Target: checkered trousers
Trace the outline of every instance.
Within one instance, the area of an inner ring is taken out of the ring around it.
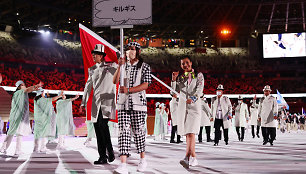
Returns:
[[[131,145],[131,129],[133,132],[134,139],[138,153],[144,152],[145,150],[145,120],[146,112],[144,111],[124,110],[118,110],[118,118],[119,132],[119,136],[118,140],[120,156],[125,155],[129,156],[129,153]]]

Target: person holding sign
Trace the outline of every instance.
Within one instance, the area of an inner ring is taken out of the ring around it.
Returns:
[[[114,76],[113,83],[116,84],[120,82],[122,85],[122,78],[125,86],[120,86],[118,97],[117,106],[118,114],[119,136],[118,140],[121,163],[114,173],[128,173],[128,170],[126,166],[126,162],[129,155],[131,140],[131,129],[132,129],[137,150],[140,155],[140,159],[137,170],[141,172],[145,171],[147,164],[145,157],[145,140],[146,136],[145,129],[145,119],[147,112],[146,90],[151,82],[151,73],[150,66],[144,62],[140,56],[141,50],[140,44],[136,42],[132,42],[127,44],[124,58],[120,58],[119,63],[119,67],[116,72]],[[119,76],[123,75],[123,77]]]
[[[192,67],[192,63],[189,56],[183,56],[181,59],[181,67],[184,72],[179,77],[179,72],[173,72],[172,75],[171,87],[174,89],[178,88],[180,92],[177,115],[178,129],[178,134],[186,136],[186,141],[187,145],[185,158],[179,162],[184,168],[189,168],[189,166],[197,166],[198,164],[196,157],[195,148],[195,135],[199,133],[200,129],[201,119],[201,101],[200,97],[203,95],[204,83],[204,77],[202,73],[196,73]]]
[[[85,86],[84,93],[81,104],[80,108],[80,112],[84,112],[84,106],[86,106],[90,95],[93,88],[93,95],[91,111],[91,120],[94,124],[96,134],[98,150],[99,154],[99,159],[93,163],[96,164],[105,164],[108,162],[113,162],[115,159],[108,124],[108,120],[116,118],[115,105],[116,85],[112,84],[111,81],[112,80],[117,67],[116,63],[107,63],[104,59],[106,55],[104,45],[98,43],[92,51],[92,56],[96,64],[88,69],[88,79]],[[106,149],[108,152],[108,157],[106,154]]]

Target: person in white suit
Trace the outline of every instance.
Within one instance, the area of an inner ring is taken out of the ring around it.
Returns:
[[[169,104],[170,105],[171,121],[172,124],[171,135],[170,143],[182,143],[180,135],[177,134],[177,118],[178,112],[177,114],[178,106],[178,102],[179,98],[175,95],[177,94],[171,94],[172,96],[172,98]],[[176,133],[177,135],[177,141],[174,140],[175,136]]]
[[[249,102],[251,103],[250,110],[251,121],[252,133],[252,137],[255,138],[255,126],[256,128],[256,134],[258,138],[260,138],[259,134],[260,126],[260,122],[258,120],[258,104],[256,102],[256,96]]]
[[[207,142],[211,142],[212,141],[210,136],[211,130],[211,121],[213,120],[211,112],[211,110],[206,99],[206,97],[202,96],[201,99],[202,104],[201,105],[202,112],[201,113],[201,122],[200,131],[198,136],[198,140],[201,144],[202,140],[202,137],[203,127],[205,127]]]
[[[243,99],[240,95],[238,98],[238,105],[236,105],[235,110],[235,123],[236,131],[238,136],[238,140],[241,141],[243,141],[244,140],[245,130],[247,123],[249,119],[249,115],[248,108],[247,104],[243,102]],[[241,134],[240,132],[241,129]]]
[[[201,116],[201,104],[200,97],[202,96],[204,87],[204,77],[202,73],[196,73],[192,67],[192,62],[189,56],[183,56],[181,59],[181,67],[183,71],[183,74],[179,76],[179,72],[172,72],[172,78],[171,87],[175,90],[177,86],[180,93],[180,97],[178,105],[178,134],[186,136],[186,141],[187,145],[186,150],[186,155],[184,159],[179,162],[183,167],[188,168],[191,166],[197,166],[198,164],[196,157],[195,148],[195,135],[199,133],[200,128]]]
[[[83,112],[83,108],[87,105],[88,100],[92,90],[93,90],[93,95],[91,113],[91,120],[94,124],[97,141],[98,150],[99,154],[99,159],[93,163],[96,164],[105,164],[108,162],[113,162],[115,159],[108,124],[108,120],[116,118],[115,103],[116,85],[112,83],[113,77],[116,71],[117,65],[116,63],[107,63],[104,59],[106,55],[104,45],[100,44],[97,44],[92,52],[93,59],[96,64],[88,69],[88,79],[85,86],[84,93],[81,104],[80,108],[80,112]],[[106,154],[106,149],[108,152],[108,157]]]
[[[223,96],[223,93],[224,89],[222,84],[219,84],[216,90],[217,96],[213,97],[212,100],[211,109],[214,122],[215,133],[215,137],[214,139],[215,143],[214,146],[218,146],[219,141],[221,138],[221,132],[220,128],[222,127],[224,135],[224,140],[226,145],[228,145],[228,129],[230,128],[231,124],[230,118],[231,120],[232,118],[232,106],[229,98],[225,96]]]
[[[272,147],[273,145],[273,141],[274,141],[276,137],[277,117],[278,111],[278,107],[277,102],[275,97],[274,97],[270,94],[272,90],[271,89],[269,85],[266,85],[263,90],[264,92],[264,96],[260,99],[258,113],[259,111],[259,115],[258,116],[261,121],[262,132],[263,138],[263,145],[266,145],[269,141]]]

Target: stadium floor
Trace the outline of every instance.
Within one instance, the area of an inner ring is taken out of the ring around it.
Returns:
[[[182,159],[185,153],[185,143],[181,144],[171,144],[168,142],[154,141],[152,135],[147,138],[146,156],[148,164],[146,174],[157,173],[176,173],[223,173],[221,174],[234,173],[306,173],[306,132],[281,133],[277,131],[277,139],[273,146],[268,145],[262,146],[262,139],[255,138],[251,138],[250,131],[246,132],[246,137],[244,142],[238,142],[235,132],[231,131],[229,144],[227,147],[222,140],[217,147],[213,147],[213,143],[196,143],[196,151],[198,156],[199,166],[190,168],[188,171],[179,164],[179,160]],[[59,151],[55,150],[56,144],[51,143],[47,144],[48,150],[47,154],[33,154],[33,136],[25,137],[22,146],[24,153],[18,157],[10,156],[14,153],[15,145],[15,138],[8,150],[7,155],[0,155],[0,173],[4,173],[8,174],[13,173],[41,173],[58,173],[62,174],[67,173],[101,173],[105,174],[113,172],[120,162],[118,156],[113,163],[99,166],[93,165],[93,161],[98,158],[97,148],[95,139],[90,147],[83,146],[86,137],[71,137],[66,139],[66,144],[67,150],[63,151]],[[128,168],[130,173],[137,173],[136,169],[139,157],[136,153],[135,145],[132,143],[132,154],[128,161]],[[117,138],[112,138],[115,152],[117,157],[118,153]],[[1,135],[0,140],[2,143],[5,135]]]

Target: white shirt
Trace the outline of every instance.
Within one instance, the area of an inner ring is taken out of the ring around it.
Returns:
[[[218,98],[218,102],[217,113],[216,118],[219,119],[223,119],[222,116],[222,110],[221,105],[220,98]]]

